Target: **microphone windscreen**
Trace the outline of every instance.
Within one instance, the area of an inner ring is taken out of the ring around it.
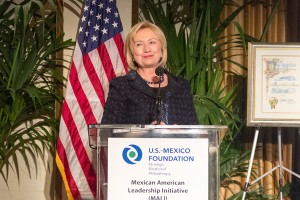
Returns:
[[[155,72],[157,76],[161,76],[164,72],[164,68],[162,67],[157,67],[155,71]]]

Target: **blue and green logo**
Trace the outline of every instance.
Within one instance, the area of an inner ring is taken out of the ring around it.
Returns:
[[[141,160],[142,158],[142,151],[139,146],[138,146],[134,144],[130,144],[129,146],[124,148],[122,153],[123,159],[126,163],[131,164],[135,164]]]

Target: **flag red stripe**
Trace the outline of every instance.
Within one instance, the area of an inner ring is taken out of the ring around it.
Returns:
[[[95,198],[96,194],[96,175],[88,156],[85,148],[83,145],[80,137],[78,137],[79,133],[75,123],[71,112],[67,104],[68,103],[65,103],[62,110],[62,117],[66,124],[74,149],[76,149],[75,153],[76,153],[79,162],[89,185],[90,188]],[[70,185],[70,188],[73,188],[73,185]]]
[[[97,49],[98,50],[99,56],[102,61],[103,68],[107,76],[109,83],[112,78],[116,77],[116,75],[113,68],[110,58],[109,54],[106,47],[104,43],[102,43],[102,45],[101,43]]]
[[[108,168],[107,155],[107,151],[105,151],[105,150],[102,146],[101,149],[101,154],[100,154],[102,166],[105,173],[104,172],[105,176],[105,181],[108,181]]]
[[[93,114],[92,109],[90,105],[87,97],[82,87],[79,79],[78,78],[76,67],[74,66],[74,62],[72,62],[71,70],[70,71],[69,80],[72,87],[77,100],[82,112],[86,122],[86,124],[89,124],[96,123],[96,119],[94,115]]]
[[[98,166],[100,170],[99,180],[98,180],[100,185],[101,185],[108,182],[108,178],[107,176],[108,170],[107,153],[107,147],[105,147],[101,146],[100,149],[100,159],[101,165]],[[104,200],[104,195],[103,190],[100,190],[100,194],[101,198],[100,200]],[[104,174],[104,178],[103,176]]]
[[[74,179],[71,173],[71,172],[67,158],[67,156],[64,148],[61,142],[60,138],[58,138],[57,145],[57,152],[62,163],[64,167],[64,170],[68,184],[72,193],[73,198],[76,199],[80,197],[80,192],[79,194],[78,188]]]
[[[89,75],[90,82],[91,82],[102,105],[102,107],[104,107],[105,101],[104,91],[101,83],[99,77],[98,77],[92,62],[88,54],[86,54],[83,56],[83,60],[84,66],[88,75]],[[95,121],[96,123],[96,118]]]
[[[126,58],[124,55],[124,42],[121,34],[120,33],[116,35],[113,38],[115,42],[119,52],[119,54],[123,64],[125,72],[126,72],[127,75],[128,71],[127,65]]]
[[[95,197],[96,191],[96,175],[93,167],[90,161],[85,148],[82,143],[81,138],[77,136],[80,134],[73,119],[70,111],[66,107],[62,111],[63,118],[64,118],[67,125],[74,148],[76,148],[76,154],[78,158],[80,164],[88,182],[91,190]],[[73,61],[72,64],[69,77],[70,83],[73,89],[75,95],[80,108],[82,112],[86,122],[86,124],[95,123],[97,122],[93,114],[88,100],[83,90],[80,82],[78,78],[76,67],[75,67]]]

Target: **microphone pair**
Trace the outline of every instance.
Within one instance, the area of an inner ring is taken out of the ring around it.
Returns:
[[[156,112],[156,123],[157,121],[156,125],[160,125],[161,121],[161,99],[160,86],[161,88],[160,84],[161,82],[159,81],[158,89],[157,98],[156,107],[157,105]],[[155,71],[156,75],[160,77],[164,74],[164,68],[160,66],[161,67],[157,67]]]

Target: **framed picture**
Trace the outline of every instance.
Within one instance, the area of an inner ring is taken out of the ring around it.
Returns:
[[[257,43],[249,43],[248,50],[248,72],[247,103],[247,126],[276,127],[300,127],[300,44],[291,43],[283,44]]]

